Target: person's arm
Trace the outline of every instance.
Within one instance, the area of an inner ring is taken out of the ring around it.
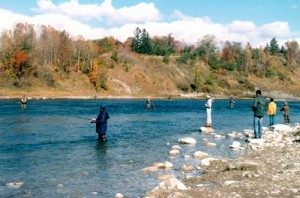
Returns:
[[[257,107],[257,106],[258,101],[256,97],[255,99],[252,106],[252,111],[256,111]]]

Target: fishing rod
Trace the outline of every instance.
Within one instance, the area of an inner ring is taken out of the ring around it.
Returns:
[[[76,118],[87,120],[91,120],[91,118],[82,117],[78,116],[73,116],[67,115],[67,117],[71,117]]]
[[[152,99],[152,103],[154,107],[155,110],[156,107]]]

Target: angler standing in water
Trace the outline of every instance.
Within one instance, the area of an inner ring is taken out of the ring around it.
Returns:
[[[230,108],[234,108],[235,101],[232,96],[230,99]]]
[[[21,101],[21,109],[24,110],[26,109],[27,104],[27,100],[26,95],[22,95],[24,96],[22,97],[20,103]]]
[[[150,98],[148,98],[146,102],[146,107],[147,109],[151,109],[151,104],[152,102]]]
[[[92,123],[96,123],[96,133],[98,133],[98,140],[103,142],[106,141],[106,137],[107,127],[107,120],[110,118],[108,113],[106,111],[104,106],[102,106],[101,105],[100,110],[98,117],[96,119],[92,119],[91,122]]]

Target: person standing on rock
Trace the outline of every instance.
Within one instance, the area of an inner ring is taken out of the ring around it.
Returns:
[[[206,109],[207,119],[205,127],[211,127],[212,123],[212,115],[211,117],[212,109],[212,100],[211,96],[207,95],[206,97],[206,101],[205,105]]]
[[[288,102],[286,101],[284,101],[284,105],[281,109],[281,111],[283,114],[285,124],[289,124],[290,122],[289,109]]]
[[[264,114],[266,102],[264,97],[262,97],[261,89],[256,91],[256,96],[253,103],[252,108],[253,113],[254,111],[254,118],[253,122],[254,132],[254,138],[262,138],[262,127]]]
[[[106,141],[106,137],[107,127],[107,120],[110,118],[108,113],[106,111],[104,106],[101,106],[100,108],[100,112],[97,118],[91,120],[91,123],[96,123],[96,133],[98,133],[98,140],[103,142]]]
[[[273,98],[270,98],[270,101],[268,105],[268,110],[267,112],[269,116],[269,126],[271,126],[275,124],[275,120],[276,110],[277,106],[276,103],[275,103]]]

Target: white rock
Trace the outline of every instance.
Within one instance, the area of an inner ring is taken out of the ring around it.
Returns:
[[[213,133],[215,130],[213,128],[207,127],[200,127],[199,131],[201,132],[208,133]]]
[[[119,193],[118,192],[115,196],[115,198],[123,198],[124,197],[123,194]]]
[[[158,175],[157,178],[159,180],[165,180],[171,178],[176,178],[176,176],[171,174],[164,174],[162,175]]]
[[[283,131],[287,132],[291,131],[291,127],[289,125],[281,124],[277,124],[272,126],[271,125],[270,130],[275,131]]]
[[[169,178],[169,179],[162,181],[164,182],[159,183],[159,188],[163,189],[174,190],[174,189],[181,190],[187,190],[187,187],[181,182],[177,179],[175,178]]]
[[[171,148],[174,150],[181,150],[181,147],[177,145],[173,145]]]
[[[209,157],[209,154],[201,151],[196,151],[193,155],[194,158],[204,158]]]
[[[196,144],[197,142],[194,138],[186,137],[182,138],[181,137],[178,141],[179,143],[186,144]]]
[[[166,161],[162,163],[154,163],[153,165],[159,169],[168,169],[173,167],[173,164],[167,161]]]
[[[235,138],[237,135],[234,133],[230,133],[226,135],[230,138]]]
[[[205,145],[212,147],[215,147],[216,145],[216,143],[209,142]]]
[[[13,182],[5,184],[10,187],[16,188],[20,188],[24,183],[25,182]]]
[[[213,161],[218,160],[216,158],[208,157],[209,158],[205,158],[201,160],[201,166],[209,166],[211,161]]]
[[[241,144],[242,143],[235,141],[230,145],[230,148],[237,150],[241,148]]]
[[[178,150],[172,150],[168,152],[170,153],[168,154],[175,155],[180,154],[180,151]]]
[[[185,164],[180,168],[184,171],[192,171],[196,169],[192,166],[187,164]]]
[[[152,172],[157,172],[158,170],[159,169],[155,166],[149,166],[151,167],[147,167],[141,170],[145,171]]]
[[[219,134],[218,134],[214,136],[216,139],[221,139],[225,137]]]
[[[226,186],[236,183],[237,183],[237,181],[229,180],[227,181],[225,181],[224,184]]]

